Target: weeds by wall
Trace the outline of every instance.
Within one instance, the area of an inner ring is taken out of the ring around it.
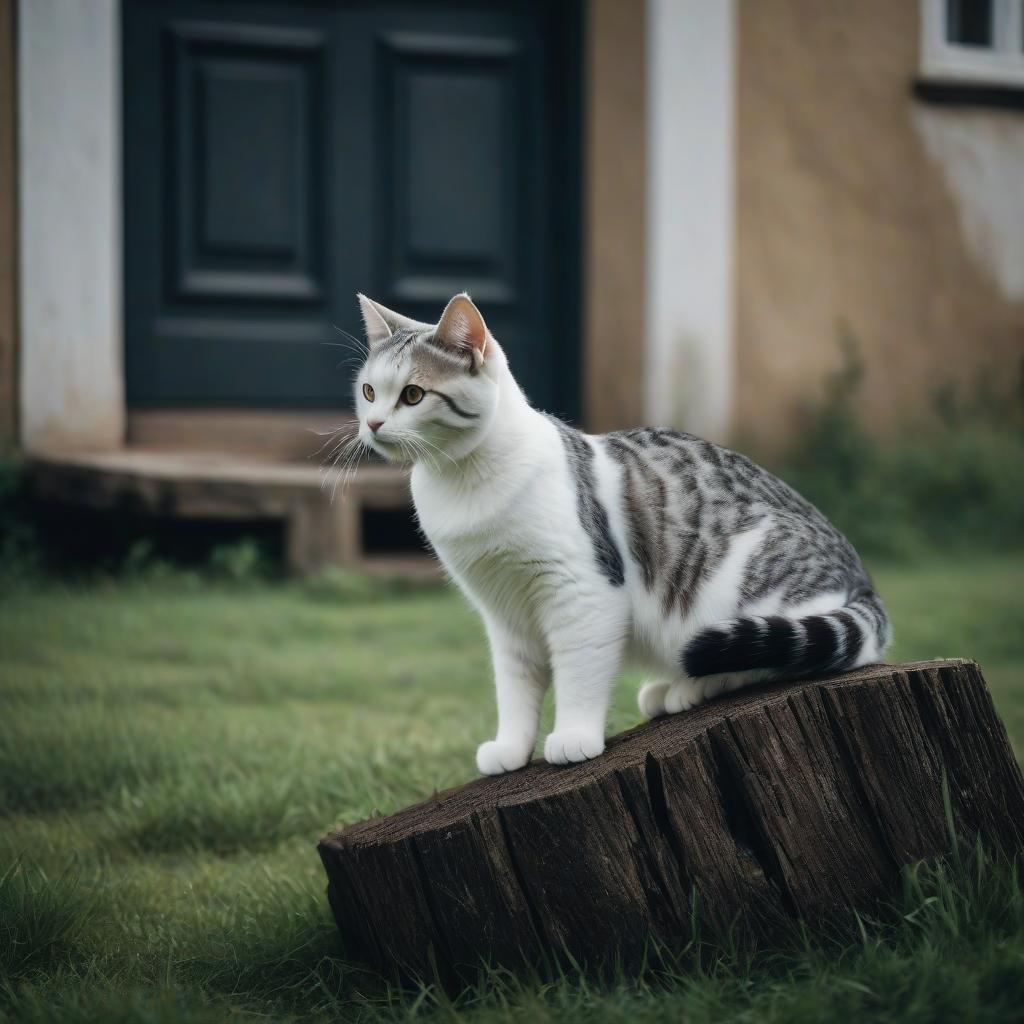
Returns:
[[[933,552],[997,551],[1024,547],[1024,379],[1000,384],[982,376],[967,395],[947,386],[934,396],[932,412],[897,435],[881,439],[870,436],[859,419],[857,406],[864,373],[853,340],[845,334],[841,340],[844,357],[842,368],[826,382],[824,397],[810,412],[807,432],[794,450],[772,468],[826,513],[864,555],[888,558],[914,558]]]

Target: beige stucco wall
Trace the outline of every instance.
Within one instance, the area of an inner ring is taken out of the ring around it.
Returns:
[[[582,364],[585,426],[590,430],[603,431],[634,425],[642,419],[643,393],[645,172],[645,12],[643,0],[589,0],[585,6],[584,184],[583,325]]]
[[[737,132],[736,341],[736,433],[767,447],[782,445],[799,431],[805,404],[819,395],[823,377],[840,363],[838,328],[845,323],[856,337],[867,368],[862,407],[865,424],[879,431],[895,429],[925,409],[938,388],[951,378],[972,381],[981,367],[995,368],[1008,383],[1019,379],[1024,358],[1024,112],[928,106],[912,97],[910,87],[918,67],[918,3],[865,0],[855,4],[806,0],[759,0],[740,5]]]

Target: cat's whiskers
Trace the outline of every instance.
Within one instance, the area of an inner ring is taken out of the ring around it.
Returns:
[[[322,341],[321,345],[341,348],[351,353],[350,355],[336,364],[335,371],[346,365],[358,363],[361,365],[369,355],[367,343],[351,334],[336,324],[331,324],[335,331],[342,335],[345,341]]]
[[[414,450],[412,442],[415,436],[412,431],[406,428],[392,428],[389,432],[389,441],[397,445],[403,456],[408,461],[412,461],[409,457],[409,451]]]
[[[412,442],[414,435],[409,431],[403,430],[401,431],[396,431],[391,440],[398,448],[401,454],[403,461],[411,465],[415,464],[416,458],[416,450]]]
[[[465,467],[457,461],[446,451],[437,445],[421,435],[417,439],[424,445],[429,447],[432,451],[448,460],[461,479],[465,480]],[[433,470],[438,473],[441,471],[441,465],[435,457],[434,459],[427,459]],[[425,459],[428,452],[424,452]]]
[[[349,457],[344,467],[340,473],[340,490],[343,497],[351,480],[355,477],[362,459],[366,452],[366,447],[361,444]],[[339,482],[336,480],[335,491],[339,486]],[[334,494],[332,491],[332,502],[334,498]]]
[[[332,323],[333,329],[339,333],[351,343],[347,346],[342,343],[337,342],[333,343],[343,347],[347,347],[351,348],[355,345],[355,350],[362,352],[364,356],[369,354],[369,347],[366,341],[352,334],[338,325]],[[325,341],[324,344],[330,344]]]
[[[362,457],[368,450],[356,432],[339,441],[328,456],[321,481],[321,490],[330,488],[332,504],[340,487],[343,496],[350,479],[354,474]]]
[[[364,452],[362,447],[351,451],[342,467],[338,469],[331,491],[331,498],[332,504],[339,492],[343,499],[349,485],[357,471]]]
[[[445,456],[455,465],[455,461],[445,452],[420,434],[410,430],[403,430],[400,435],[403,443],[410,449],[414,457],[409,458],[410,463],[415,464],[417,457],[422,460],[436,472],[438,468],[438,462],[433,453]]]
[[[357,439],[353,438],[347,438],[337,445],[330,455],[330,464],[332,468],[337,468],[338,474],[342,471],[339,467],[339,462],[343,467],[347,462],[356,445]]]
[[[462,468],[456,460],[451,455],[436,444],[425,437],[418,435],[418,440],[424,445],[445,458],[455,467],[461,472]]]
[[[436,471],[437,464],[436,460],[420,438],[411,438],[410,444],[418,455],[420,459]]]
[[[324,457],[324,466],[325,470],[329,475],[331,468],[335,467],[344,452],[345,452],[355,439],[354,435],[349,435],[336,440],[333,445]]]
[[[327,431],[319,431],[311,427],[308,432],[318,437],[325,438],[318,449],[307,456],[311,458],[323,456],[325,460],[330,458],[331,453],[324,455],[325,449],[332,448],[337,444],[358,432],[359,427],[357,422],[349,421]]]

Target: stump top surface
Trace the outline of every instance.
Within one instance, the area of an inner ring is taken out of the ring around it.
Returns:
[[[976,664],[970,659],[953,658],[888,665],[874,665],[822,679],[760,684],[716,699],[690,711],[656,718],[610,738],[604,754],[590,761],[558,767],[536,758],[520,770],[493,777],[482,777],[436,794],[386,817],[376,816],[331,832],[320,841],[325,848],[341,849],[393,841],[424,832],[451,827],[479,812],[520,804],[561,792],[580,789],[617,771],[643,763],[648,752],[670,757],[701,734],[727,720],[734,721],[791,700],[810,691],[829,690],[869,683],[876,683],[910,674],[924,674]]]

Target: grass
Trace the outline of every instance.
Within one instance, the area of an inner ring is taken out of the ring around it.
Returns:
[[[1011,866],[970,859],[908,870],[903,898],[889,920],[870,923],[855,946],[796,934],[791,945],[750,958],[725,950],[704,950],[678,971],[597,988],[576,979],[522,984],[495,974],[453,1003],[433,991],[396,992],[340,960],[314,844],[327,825],[389,811],[471,776],[475,745],[493,728],[489,670],[480,627],[456,594],[436,591],[395,594],[347,585],[203,584],[188,576],[117,582],[22,582],[0,592],[0,1021],[218,1021],[230,1019],[299,1019],[529,1021],[757,1020],[997,1021],[1018,1019],[1024,999],[1024,896]],[[877,567],[875,577],[895,617],[898,659],[962,654],[979,658],[1019,754],[1024,738],[1024,555]],[[624,682],[617,695],[610,728],[619,730],[636,722],[634,687]]]

